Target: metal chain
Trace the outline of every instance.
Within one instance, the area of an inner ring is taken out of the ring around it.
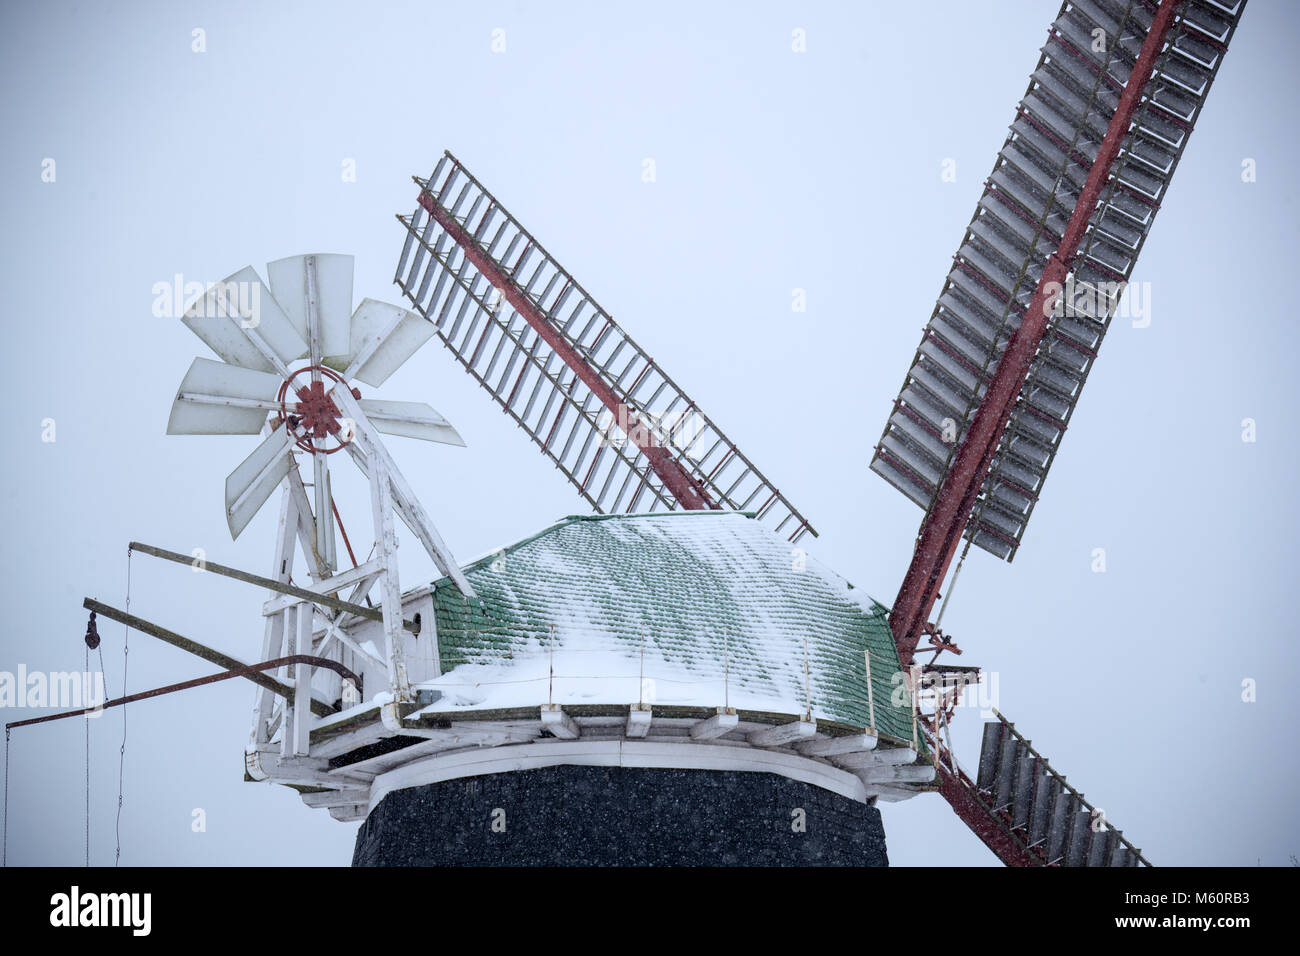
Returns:
[[[116,849],[114,867],[120,865],[121,845],[120,827],[123,802],[124,770],[125,751],[127,735],[127,708],[124,704],[122,708],[122,738],[119,754],[119,788],[116,819]],[[127,690],[127,680],[130,627],[124,624],[123,671],[123,682],[122,693],[125,697]],[[126,587],[125,610],[129,615],[131,602],[131,583],[132,549],[128,548],[127,589]]]

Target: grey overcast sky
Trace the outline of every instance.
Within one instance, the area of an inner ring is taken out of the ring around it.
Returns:
[[[413,174],[426,175],[449,147],[736,440],[822,532],[810,551],[884,603],[893,601],[921,515],[866,465],[1058,6],[1057,0],[900,3],[7,3],[0,15],[0,208],[5,296],[4,553],[0,670],[80,668],[85,594],[121,605],[132,538],[262,572],[271,563],[274,507],[232,543],[222,515],[222,483],[255,439],[164,436],[173,390],[202,344],[175,319],[153,315],[155,283],[206,281],[303,251],[356,255],[355,295],[400,301],[391,279],[403,235],[393,216],[414,207]],[[999,707],[1156,864],[1283,864],[1300,851],[1295,743],[1297,502],[1297,328],[1279,300],[1297,265],[1297,4],[1252,0],[1133,278],[1150,288],[1150,326],[1115,320],[1014,565],[973,552],[944,621],[973,662],[997,674]],[[232,682],[129,707],[121,833],[123,864],[349,863],[356,828],[304,807],[291,790],[241,782],[252,692]],[[383,397],[431,402],[459,428],[469,448],[389,444],[452,549],[465,561],[584,508],[566,483],[434,340],[383,387]],[[84,854],[84,724],[68,721],[14,732],[9,783],[9,862],[76,865]],[[248,660],[261,649],[260,591],[137,554],[131,567],[131,610]],[[892,863],[993,864],[994,860],[936,794],[882,807]],[[122,713],[91,723],[91,863],[113,863]],[[133,691],[211,672],[209,666],[134,633],[128,684]],[[109,694],[122,693],[122,628],[102,625]],[[980,717],[967,712],[955,729],[959,758],[975,763]],[[408,586],[433,573],[408,546],[401,574]],[[340,507],[363,508],[360,484],[338,477]],[[791,311],[794,288],[806,289],[807,312]],[[794,29],[806,30],[807,52],[792,51]],[[1255,160],[1257,182],[1242,182],[1243,160]],[[1106,572],[1092,571],[1095,548],[1105,548]]]

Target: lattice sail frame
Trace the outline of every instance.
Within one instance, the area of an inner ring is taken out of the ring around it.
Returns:
[[[928,512],[980,404],[1000,358],[1033,295],[1047,259],[1057,247],[1154,16],[1155,6],[1142,0],[1066,0],[1050,29],[1048,41],[962,242],[869,467]],[[972,543],[1008,561],[1013,558],[1103,338],[1225,52],[1246,1],[1184,0],[1137,114],[1085,236],[1064,299],[1072,306],[1051,321],[965,532]],[[1094,49],[1098,28],[1106,40],[1104,51]],[[1073,290],[1095,290],[1096,296],[1070,294]]]
[[[717,426],[501,204],[448,151],[428,179],[414,178],[422,193],[414,213],[396,217],[408,231],[394,279],[415,308],[435,325],[436,333],[453,355],[573,484],[597,513],[646,512],[703,506],[754,512],[793,543],[815,529]],[[550,335],[600,377],[595,391],[547,340]],[[664,469],[679,467],[698,499],[692,504],[665,484]],[[470,259],[486,255],[505,278],[506,288],[498,287]],[[436,215],[454,220],[453,229],[476,247],[468,253]],[[507,300],[512,296],[546,328],[539,328]],[[671,462],[651,462],[649,454],[665,454]]]

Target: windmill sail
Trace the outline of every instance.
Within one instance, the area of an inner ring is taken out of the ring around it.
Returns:
[[[964,822],[1009,866],[1124,867],[1151,866],[1140,850],[1106,819],[1104,811],[1088,802],[1001,714],[995,712],[995,719],[985,723],[977,775],[974,781],[944,756],[939,768],[940,788]]]
[[[1155,5],[1138,0],[1070,0],[1063,4],[947,278],[869,467],[923,508],[931,507],[1008,343],[1032,297],[1048,257],[1056,250],[1154,17]],[[1059,315],[1053,316],[964,533],[974,544],[1008,561],[1014,556],[1109,323],[1176,168],[1245,5],[1245,0],[1185,0],[1181,7],[1079,250]]]
[[[397,217],[408,230],[394,280],[460,363],[560,469],[597,513],[644,512],[682,508],[724,508],[756,512],[793,543],[812,529],[802,515],[644,351],[449,152],[428,179],[414,179],[421,189],[420,203],[411,215]]]

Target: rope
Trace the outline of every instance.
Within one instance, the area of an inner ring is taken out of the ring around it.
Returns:
[[[90,738],[89,734],[90,720],[84,720],[85,758],[85,866],[89,868],[90,842]],[[89,674],[89,644],[85,648],[84,674]]]
[[[7,866],[7,821],[9,801],[8,796],[9,764],[9,754],[11,730],[6,727],[5,732],[4,784],[3,836],[0,840],[0,867]]]
[[[967,538],[966,544],[963,550],[957,566],[953,573],[935,622],[935,627],[937,630],[941,622],[945,612],[966,557],[971,545],[971,538]]]
[[[122,740],[119,753],[119,788],[115,828],[116,834],[115,868],[120,864],[121,846],[120,824],[123,804],[124,770],[125,753],[127,734],[127,707],[122,707]],[[127,679],[130,627],[124,624],[123,671],[123,685],[122,692],[125,697],[127,689]],[[125,603],[125,609],[129,614],[131,602],[131,582],[132,550],[128,547],[127,585]]]

